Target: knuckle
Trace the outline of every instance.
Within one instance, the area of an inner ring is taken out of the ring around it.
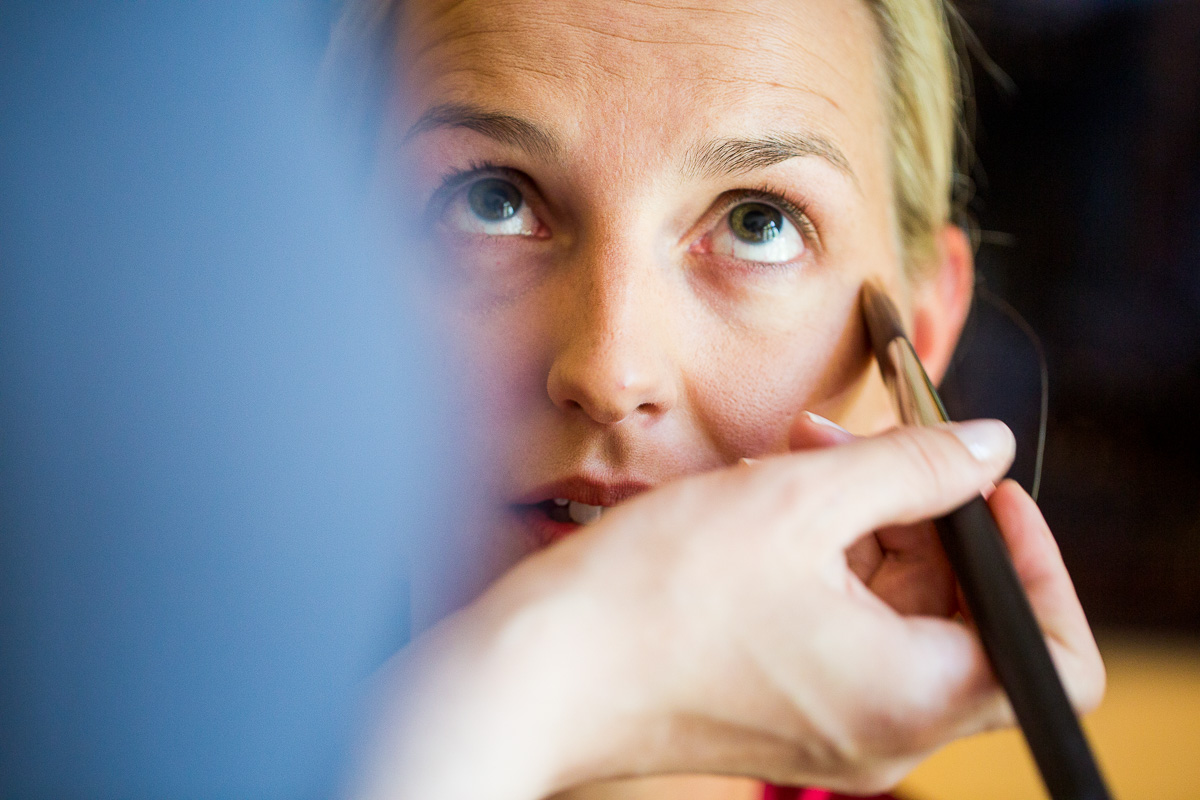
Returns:
[[[1106,669],[1098,653],[1090,659],[1084,671],[1077,694],[1076,703],[1080,712],[1085,713],[1095,710],[1100,704],[1106,691],[1107,683],[1107,676]]]
[[[888,702],[874,704],[870,709],[862,709],[848,732],[847,741],[843,743],[842,752],[848,761],[867,762],[904,756],[912,751],[918,734],[924,726],[919,709],[920,705],[907,696],[899,697],[893,686]],[[913,693],[906,687],[901,691],[906,695]]]
[[[990,701],[986,703],[980,713],[979,732],[997,731],[1013,727],[1017,721],[1011,704],[1005,695],[998,688]]]
[[[922,659],[899,660],[891,670],[886,700],[875,704],[854,732],[862,748],[887,760],[908,759],[941,746],[951,738],[951,722],[960,709],[955,705],[961,702],[957,695],[947,689],[948,675],[927,657]]]
[[[841,789],[855,795],[871,796],[883,794],[894,788],[912,769],[917,763],[914,758],[879,760],[870,764],[861,765],[847,776],[845,784]]]

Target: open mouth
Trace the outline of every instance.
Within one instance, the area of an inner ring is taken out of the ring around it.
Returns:
[[[599,481],[581,477],[571,477],[532,489],[510,507],[530,534],[535,547],[547,546],[599,521],[610,509],[653,487],[652,482],[627,479],[619,481]]]
[[[600,520],[610,506],[594,505],[567,498],[557,497],[534,503],[517,505],[513,507],[525,522],[528,531],[532,534],[534,546],[540,548],[554,543]]]
[[[606,507],[598,505],[591,505],[565,498],[554,498],[532,505],[552,521],[562,523],[574,523],[580,525],[587,525],[600,519]]]

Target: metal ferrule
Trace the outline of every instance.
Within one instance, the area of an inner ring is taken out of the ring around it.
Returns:
[[[888,365],[882,371],[900,419],[906,424],[924,426],[941,424],[949,421],[947,413],[908,339],[898,335],[888,343],[886,350]]]

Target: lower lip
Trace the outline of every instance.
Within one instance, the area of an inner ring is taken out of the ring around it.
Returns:
[[[572,522],[559,522],[551,519],[542,511],[534,506],[515,509],[517,514],[528,529],[532,532],[536,546],[541,547],[546,547],[579,530],[583,526]]]

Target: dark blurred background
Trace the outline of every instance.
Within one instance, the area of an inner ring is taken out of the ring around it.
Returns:
[[[1097,627],[1200,633],[1200,390],[1200,2],[1088,0],[967,0],[957,7],[1002,75],[973,57],[976,106],[976,195],[970,207],[983,235],[978,260],[983,286],[1015,307],[1040,337],[1049,371],[1049,412],[1040,503],[1055,532],[1089,618]],[[970,396],[966,405],[1017,419],[1022,450],[1016,470],[1028,479],[1036,437],[1038,382],[1034,349],[1010,322],[1006,328],[994,308],[983,308],[964,342],[956,392]]]

